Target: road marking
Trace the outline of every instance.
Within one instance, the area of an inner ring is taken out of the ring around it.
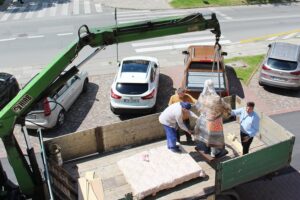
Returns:
[[[147,42],[133,43],[132,46],[134,47],[138,47],[152,45],[156,45],[172,43],[189,42],[193,41],[206,40],[212,40],[216,38],[213,36],[207,36],[205,37],[197,37],[183,38],[179,39],[163,40],[153,41]],[[222,35],[220,38],[224,38]]]
[[[125,16],[128,12],[129,15],[136,13],[148,13],[152,11],[148,10],[137,10],[135,11],[127,11],[117,12],[118,14],[119,16],[119,14],[122,15],[124,14]],[[114,15],[114,12],[111,13]]]
[[[73,13],[74,15],[78,15],[80,10],[79,4],[79,0],[74,0],[73,5]]]
[[[219,15],[228,20],[232,20],[232,17],[229,16],[219,11],[214,8],[209,8],[209,11],[210,9],[213,13],[214,12]]]
[[[124,18],[119,18],[118,16],[118,23],[122,24],[127,23],[139,22],[144,21],[156,19],[155,16],[150,16],[152,17],[146,16],[137,16],[135,20],[128,20]],[[172,17],[175,15],[171,14],[163,14],[165,15],[160,15],[160,17]],[[176,15],[178,16],[183,16],[185,15],[184,13],[180,14],[180,13]],[[131,17],[130,19],[132,19]]]
[[[30,7],[28,12],[26,16],[25,17],[26,19],[31,18],[32,18],[35,10],[37,9],[38,5],[39,4],[30,4]]]
[[[267,40],[268,38],[275,37],[275,36],[278,37],[289,34],[294,33],[299,33],[300,31],[300,29],[296,29],[298,30],[294,30],[280,33],[272,34],[267,35],[259,37],[247,39],[245,40],[241,40],[240,43],[246,43],[258,41],[263,40]]]
[[[52,7],[50,9],[50,16],[54,17],[56,14],[57,7],[57,3],[53,2]]]
[[[21,16],[26,8],[25,6],[23,7],[21,7],[14,16],[13,19],[13,20],[17,20],[20,19]]]
[[[46,13],[48,5],[48,3],[42,3],[42,5],[40,9],[37,14],[37,17],[40,18],[44,17]]]
[[[135,19],[139,19],[141,21],[143,19],[156,19],[157,16],[162,17],[171,17],[175,15],[172,13],[165,12],[165,13],[156,14],[152,13],[145,14],[145,15],[129,16],[122,16],[118,15],[118,18],[120,18],[120,21],[124,21],[130,19],[134,20]],[[187,13],[177,13],[176,16],[179,16],[184,15]]]
[[[119,14],[117,15],[123,18],[130,17],[140,17],[142,15],[147,15],[147,16],[151,15],[155,16],[160,15],[167,15],[165,14],[176,16],[180,13],[183,14],[190,14],[190,12],[185,10],[179,10],[163,11],[156,11],[144,10],[142,11],[135,11],[129,12],[123,11],[125,12],[120,12],[116,13]],[[114,11],[112,14],[114,15]]]
[[[68,15],[68,11],[69,3],[64,3],[62,6],[62,10],[61,14],[64,16],[67,16]]]
[[[42,38],[46,36],[42,35],[36,35],[34,36],[30,36],[26,37],[29,39]]]
[[[90,14],[91,12],[90,2],[88,1],[84,1],[84,13],[86,14]]]
[[[99,3],[95,4],[96,13],[97,12],[99,13],[103,11],[102,8],[102,7],[100,3]]]
[[[281,38],[285,40],[286,39],[292,38],[293,37],[297,34],[299,33],[293,33],[289,34]]]
[[[58,33],[57,36],[63,36],[72,35],[74,34],[70,32],[68,33]]]
[[[0,42],[4,42],[9,41],[16,40],[16,38],[8,38],[6,39],[0,39]]]
[[[214,45],[215,43],[215,41],[210,41],[212,42],[208,42],[190,43],[182,44],[172,45],[162,46],[154,47],[144,48],[136,49],[134,50],[138,53],[150,52],[157,51],[169,50],[178,49],[183,49],[188,47],[192,45]],[[232,42],[229,40],[220,40],[220,42],[219,43],[223,45],[224,44],[228,44]]]

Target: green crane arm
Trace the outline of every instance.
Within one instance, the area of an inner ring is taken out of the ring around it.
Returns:
[[[218,42],[221,33],[219,23],[214,13],[205,16],[199,13],[190,15],[164,18],[145,22],[131,23],[115,26],[90,29],[84,24],[79,30],[79,38],[61,53],[20,91],[17,96],[8,103],[0,112],[0,136],[5,146],[9,161],[12,166],[21,190],[26,196],[33,196],[36,192],[37,181],[33,177],[36,172],[30,168],[21,151],[13,135],[13,130],[15,125],[21,118],[25,116],[33,105],[40,99],[42,95],[46,95],[47,92],[51,92],[51,88],[57,88],[60,82],[66,81],[66,79],[78,71],[73,69],[64,78],[60,79],[63,70],[74,60],[81,49],[88,45],[92,47],[104,47],[113,44],[137,40],[183,33],[211,29],[216,36],[216,42]]]

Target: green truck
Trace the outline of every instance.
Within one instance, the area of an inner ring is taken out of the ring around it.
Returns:
[[[59,152],[58,154],[52,153],[50,160],[57,160],[57,154],[63,162],[61,166],[54,162],[49,162],[50,173],[54,181],[53,187],[56,196],[62,199],[77,199],[81,190],[78,186],[77,180],[85,176],[87,172],[94,172],[96,177],[101,180],[104,199],[126,199],[132,192],[131,187],[128,183],[118,167],[117,162],[123,158],[129,157],[140,152],[166,145],[164,132],[162,127],[158,120],[159,113],[155,114],[128,120],[83,131],[51,139],[44,143],[48,152]],[[194,146],[186,145],[182,145],[184,152],[190,155],[207,174],[207,178],[196,178],[166,190],[163,190],[148,197],[146,199],[226,199],[239,199],[234,187],[269,174],[289,165],[291,158],[295,137],[288,131],[264,114],[257,111],[261,118],[259,134],[254,139],[249,154],[243,156],[239,135],[239,125],[237,121],[230,121],[224,124],[224,131],[226,144],[226,148],[229,152],[227,156],[219,159],[208,161],[201,155],[195,151]],[[226,101],[231,102],[232,107],[237,108],[245,105],[244,101],[238,97],[235,98],[230,96],[225,98]],[[59,147],[59,151],[54,151],[53,147]]]

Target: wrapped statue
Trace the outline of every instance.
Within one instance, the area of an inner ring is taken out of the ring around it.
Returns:
[[[216,93],[213,82],[210,79],[205,81],[204,88],[198,99],[197,104],[196,102],[196,107],[200,113],[200,117],[198,119],[196,123],[195,130],[195,140],[197,143],[196,149],[204,151],[206,154],[210,154],[213,157],[217,157],[221,155],[225,155],[227,152],[225,149],[225,145],[223,129],[223,117],[226,117],[230,115],[231,109],[230,105],[223,101],[223,99]]]

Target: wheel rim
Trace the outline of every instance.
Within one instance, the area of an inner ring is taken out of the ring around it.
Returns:
[[[63,112],[60,112],[58,118],[58,125],[61,126],[64,122],[64,117],[65,119],[64,114]]]

